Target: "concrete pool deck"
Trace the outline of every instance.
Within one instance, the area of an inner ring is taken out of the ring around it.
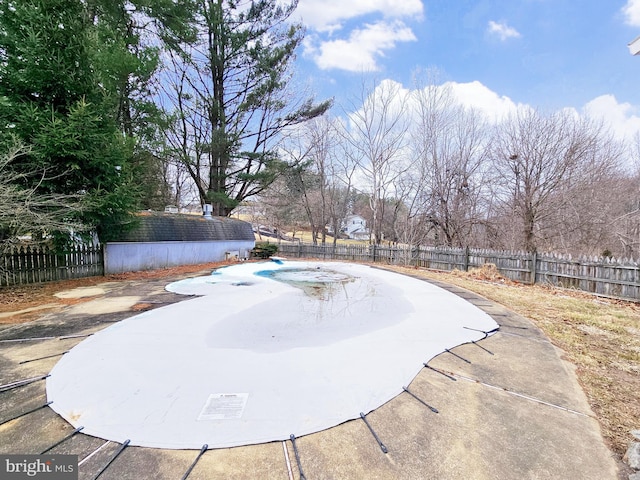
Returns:
[[[437,284],[469,301],[493,317],[501,327],[498,333],[475,344],[463,345],[432,359],[407,388],[415,395],[440,412],[435,414],[407,392],[401,394],[366,416],[367,420],[389,452],[383,453],[364,421],[355,419],[324,431],[295,439],[301,465],[306,479],[599,479],[618,479],[616,460],[601,438],[600,430],[574,374],[573,367],[562,359],[562,355],[531,322],[484,298],[457,287]],[[113,282],[92,300],[24,324],[0,326],[0,386],[48,374],[63,353],[81,341],[83,337],[136,313],[130,309],[137,304],[160,306],[186,299],[163,290],[167,281]],[[38,454],[71,433],[74,429],[47,406],[16,419],[10,419],[46,404],[44,381],[36,381],[28,385],[0,392],[0,453]],[[276,479],[301,478],[291,441],[205,451],[187,478],[191,479]],[[103,479],[181,479],[199,453],[195,450],[173,450],[127,447],[99,477]],[[55,448],[50,453],[76,454],[80,461],[80,479],[94,478],[116,453],[121,445],[78,433]],[[42,337],[42,340],[11,342],[5,340]],[[287,456],[291,467],[292,478],[288,471]]]

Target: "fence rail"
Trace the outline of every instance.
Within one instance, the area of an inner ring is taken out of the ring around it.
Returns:
[[[464,271],[492,263],[504,277],[523,283],[544,283],[569,288],[573,288],[603,296],[628,300],[640,301],[640,266],[636,261],[625,259],[599,258],[576,258],[566,255],[500,251],[466,248],[416,247],[410,248],[368,245],[317,245],[301,243],[281,243],[278,248],[281,254],[299,258],[314,258],[372,262],[420,267],[448,271],[456,269]],[[104,275],[103,246],[84,245],[78,244],[59,252],[45,246],[11,246],[0,255],[0,285],[15,285]]]
[[[69,247],[62,251],[57,251],[50,247],[42,245],[23,245],[7,247],[0,256],[0,285],[4,286],[46,282],[51,281],[104,275],[104,270],[102,246],[76,244]]]
[[[409,248],[368,245],[317,245],[301,243],[279,244],[279,253],[298,258],[315,258],[375,262],[398,265],[414,266],[439,270],[450,271],[456,269],[466,271],[472,268],[479,268],[486,264],[494,264],[503,277],[522,283],[544,283],[567,288],[573,288],[603,296],[628,300],[640,301],[640,268],[637,262],[629,259],[601,258],[583,258],[575,259],[568,255],[500,251],[466,248],[417,247]]]

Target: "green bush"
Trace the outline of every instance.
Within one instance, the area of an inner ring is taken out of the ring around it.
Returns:
[[[260,242],[262,243],[257,243],[252,251],[252,255],[253,257],[266,259],[276,254],[278,250],[278,246],[279,245],[265,242]]]

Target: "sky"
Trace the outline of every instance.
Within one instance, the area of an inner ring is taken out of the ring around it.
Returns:
[[[415,71],[430,69],[437,70],[441,83],[450,82],[461,102],[478,108],[493,116],[500,116],[520,103],[546,111],[569,108],[603,118],[617,135],[627,137],[640,130],[640,56],[630,55],[628,44],[640,35],[640,0],[299,0],[296,16],[307,28],[304,44],[296,63],[297,70],[320,100],[332,96],[340,103],[359,96],[364,78],[391,79],[411,89]]]

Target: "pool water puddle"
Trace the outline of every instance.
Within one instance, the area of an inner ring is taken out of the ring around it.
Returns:
[[[348,299],[348,292],[345,284],[356,281],[356,278],[344,273],[330,270],[324,270],[319,268],[311,269],[291,269],[271,270],[256,271],[256,275],[279,281],[301,289],[309,296],[320,300],[327,301],[332,299],[341,294]]]

